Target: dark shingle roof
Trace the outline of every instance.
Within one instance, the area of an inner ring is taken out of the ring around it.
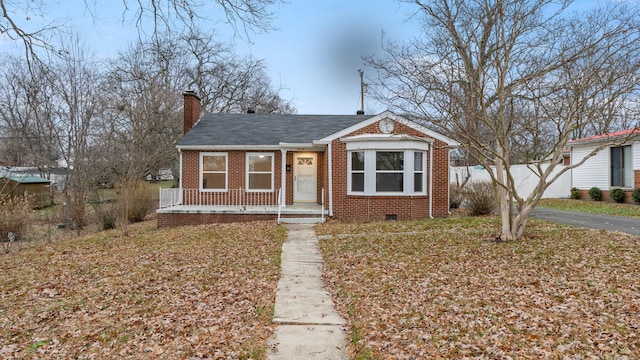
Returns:
[[[314,140],[320,139],[373,117],[374,115],[291,115],[269,114],[205,114],[195,125],[176,145],[180,146],[235,145],[277,145],[282,142],[287,143],[310,143]]]

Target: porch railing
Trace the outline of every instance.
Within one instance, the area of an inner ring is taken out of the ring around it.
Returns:
[[[171,207],[172,206],[179,205],[181,202],[180,194],[181,196],[181,189],[177,188],[160,188],[159,201],[159,208]]]
[[[198,189],[160,189],[160,208],[178,205],[217,206],[222,207],[274,207],[278,206],[278,202],[279,192],[251,192],[241,188],[239,189],[230,189],[224,192],[203,192]]]

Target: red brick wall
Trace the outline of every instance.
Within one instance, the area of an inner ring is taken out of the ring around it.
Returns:
[[[634,173],[634,188],[640,188],[640,170],[635,170]]]
[[[277,219],[277,215],[269,214],[220,214],[190,213],[192,214],[182,213],[175,213],[167,214],[163,213],[158,215],[157,222],[159,228],[174,227],[188,225],[197,225],[217,223],[248,222],[252,221],[269,220],[275,221]]]
[[[332,178],[333,194],[333,214],[335,218],[358,220],[384,220],[387,215],[396,215],[398,220],[409,219],[420,219],[428,217],[429,205],[428,191],[430,178],[429,168],[431,164],[427,153],[425,174],[426,178],[425,188],[427,192],[427,196],[373,196],[347,195],[347,161],[346,144],[337,139],[332,144],[333,174]],[[448,215],[448,168],[449,150],[446,144],[438,140],[433,141],[433,216],[443,217]],[[246,151],[228,151],[228,189],[245,188],[246,164]],[[182,186],[186,189],[190,188],[195,189],[199,188],[199,151],[182,151]],[[238,216],[215,214],[206,215],[200,214],[175,214],[170,216],[177,216],[175,220],[166,220],[171,217],[159,215],[159,221],[172,222],[199,223],[233,221]],[[317,152],[318,168],[317,200],[321,203],[321,192],[323,187],[327,190],[325,201],[328,208],[329,173],[325,170],[328,159],[328,152]],[[286,173],[287,181],[286,204],[293,205],[293,157],[295,152],[287,151],[286,164],[291,165],[291,171]],[[274,151],[274,184],[275,192],[281,185],[281,151]],[[397,122],[393,133],[406,134],[423,137],[424,134]],[[378,132],[377,123],[352,133],[348,136]],[[246,222],[265,218],[257,216],[247,216]],[[202,215],[202,219],[196,220],[190,218]]]
[[[199,118],[201,110],[200,103],[200,98],[193,92],[188,91],[183,94],[183,104],[184,108],[183,115],[183,134],[186,134],[192,127]]]
[[[228,183],[227,185],[228,189],[246,189],[246,154],[248,151],[209,151],[212,152],[223,152],[227,153],[228,159]],[[200,158],[199,157],[200,151],[190,150],[184,150],[182,153],[182,188],[187,189],[199,189]],[[281,185],[281,180],[282,168],[281,163],[282,153],[279,151],[254,151],[256,152],[273,153],[274,157],[274,192],[277,192]]]
[[[206,151],[209,152],[226,152],[228,156],[228,188],[233,189],[246,188],[246,155],[247,151]],[[186,150],[182,152],[182,187],[185,189],[199,189],[199,173],[200,169],[199,158],[200,151]],[[326,178],[325,162],[326,152],[316,152],[317,158],[317,203],[321,204],[321,196],[322,188],[328,189],[324,182]],[[291,171],[286,173],[286,205],[293,205],[293,175],[294,170],[293,157],[295,152],[288,151],[286,155],[286,164],[290,165]],[[281,186],[282,165],[281,160],[283,154],[279,151],[255,151],[269,153],[273,152],[274,156],[274,191],[277,191]]]
[[[373,196],[347,195],[347,179],[348,175],[346,145],[338,139],[332,142],[333,172],[333,214],[335,218],[355,220],[364,220],[369,221],[384,220],[387,215],[396,215],[398,220],[415,219],[422,219],[428,217],[429,205],[428,191],[429,187],[429,153],[427,153],[426,184],[427,196]],[[433,144],[433,202],[432,215],[438,217],[448,216],[448,168],[449,150],[446,144],[436,139]],[[393,133],[400,134],[407,134],[422,137],[425,135],[397,122]],[[379,132],[376,123],[347,135],[350,136]]]
[[[290,167],[291,171],[287,172],[286,177],[286,205],[293,205],[294,201],[294,185],[293,187],[295,165],[293,163],[293,158],[296,151],[288,151],[286,155],[286,162]],[[325,167],[324,154],[327,152],[313,152],[316,154],[317,160],[317,203],[321,205],[321,191],[323,186],[322,182],[325,172]],[[312,152],[307,151],[300,151],[307,154]]]

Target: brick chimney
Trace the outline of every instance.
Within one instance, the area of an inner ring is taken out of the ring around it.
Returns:
[[[184,103],[184,108],[183,133],[186,134],[193,126],[199,119],[201,110],[200,105],[200,99],[198,95],[193,91],[188,90],[183,93]]]

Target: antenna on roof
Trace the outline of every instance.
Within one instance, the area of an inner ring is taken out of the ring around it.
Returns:
[[[360,69],[359,68],[358,72],[360,76],[360,83],[361,103],[361,109],[357,111],[356,115],[363,115],[365,114],[364,109],[364,95],[367,90],[367,84],[363,82],[365,81],[363,79],[364,71]]]

